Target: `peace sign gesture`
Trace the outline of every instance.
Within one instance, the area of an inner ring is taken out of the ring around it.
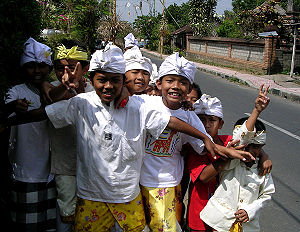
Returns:
[[[79,83],[82,78],[83,74],[82,66],[81,66],[80,62],[78,62],[75,67],[73,73],[66,65],[64,74],[62,78],[62,83],[67,86],[68,90],[69,88],[73,88],[75,89],[79,87]]]
[[[270,86],[268,86],[264,89],[263,90],[264,84],[261,84],[259,88],[259,92],[258,96],[255,101],[255,109],[259,112],[257,113],[261,113],[268,105],[270,101],[270,99],[268,96],[267,98],[268,90]]]

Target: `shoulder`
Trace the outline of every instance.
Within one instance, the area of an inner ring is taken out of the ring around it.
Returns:
[[[232,139],[233,138],[232,135],[219,135],[219,137],[223,143],[225,147],[226,146],[228,145],[228,144]]]

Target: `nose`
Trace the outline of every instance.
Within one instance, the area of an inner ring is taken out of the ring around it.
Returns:
[[[143,81],[144,80],[144,76],[142,72],[138,72],[137,77],[138,80]]]
[[[106,89],[108,89],[112,88],[112,85],[110,81],[106,81],[104,85],[105,90]]]
[[[38,64],[36,64],[34,68],[34,70],[37,74],[38,73],[40,72],[40,68]]]
[[[177,89],[179,88],[179,81],[173,81],[172,86],[170,87]]]

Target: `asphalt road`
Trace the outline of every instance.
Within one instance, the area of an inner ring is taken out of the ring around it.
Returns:
[[[269,155],[273,163],[272,177],[275,183],[276,191],[271,202],[262,211],[260,219],[261,227],[265,232],[279,232],[290,231],[295,232],[300,231],[300,136],[300,104],[291,102],[287,100],[270,94],[271,101],[268,107],[260,116],[266,126],[267,132],[267,143],[264,149]],[[195,81],[200,87],[203,93],[218,97],[222,101],[225,124],[220,134],[231,134],[233,126],[236,120],[252,112],[254,105],[254,101],[258,93],[258,90],[231,82],[213,75],[197,71]],[[156,57],[146,55],[155,63],[159,66],[162,61]]]

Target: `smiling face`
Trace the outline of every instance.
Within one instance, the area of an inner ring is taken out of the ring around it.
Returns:
[[[29,82],[37,87],[39,87],[42,83],[45,79],[46,80],[50,72],[50,66],[45,63],[29,62],[27,64],[26,62],[23,66],[24,69],[26,74],[27,80]]]
[[[181,102],[186,99],[187,94],[189,93],[191,89],[191,85],[188,79],[182,76],[171,74],[169,75],[164,76],[157,82],[157,86],[160,91],[161,89],[163,99],[163,103],[169,108],[175,110],[180,108],[181,106]]]
[[[102,72],[96,72],[93,78],[93,85],[96,92],[99,97],[104,104],[109,105],[111,101],[120,96],[123,86],[123,74],[116,73]]]
[[[150,73],[147,71],[140,69],[132,69],[134,70],[130,70],[125,73],[126,78],[125,80],[125,84],[130,94],[132,95],[134,94],[143,92],[147,87],[149,83],[150,79]]]

